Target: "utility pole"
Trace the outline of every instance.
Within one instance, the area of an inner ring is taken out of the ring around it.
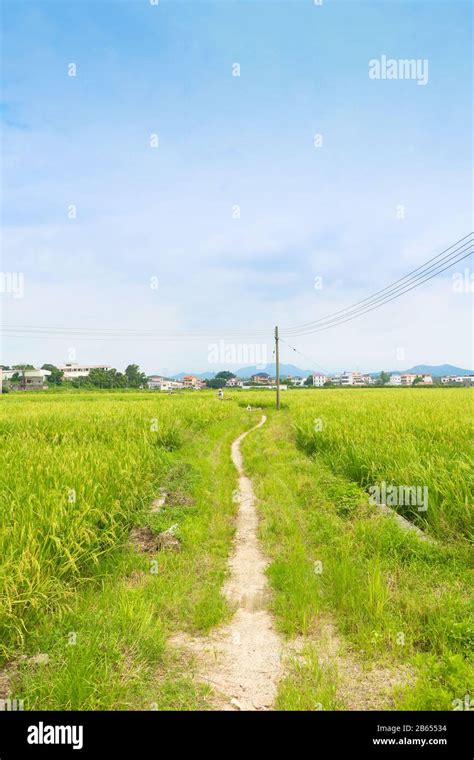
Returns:
[[[280,375],[279,352],[279,339],[278,326],[275,326],[275,347],[276,369],[276,409],[279,410],[280,408]]]

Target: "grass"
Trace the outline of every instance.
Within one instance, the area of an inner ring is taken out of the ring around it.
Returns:
[[[313,711],[342,709],[343,705],[337,695],[337,672],[333,665],[321,665],[316,648],[307,644],[298,657],[290,659],[289,668],[290,674],[284,679],[280,685],[274,709],[289,711]]]
[[[303,634],[310,640],[323,617],[331,613],[344,637],[361,660],[396,668],[408,664],[416,674],[415,688],[398,689],[392,696],[392,706],[410,709],[452,709],[452,701],[465,695],[472,686],[472,671],[469,662],[474,646],[471,588],[472,584],[471,556],[467,542],[463,539],[436,542],[422,542],[417,535],[401,529],[393,518],[379,517],[360,485],[342,474],[339,460],[324,455],[308,456],[308,448],[296,446],[302,423],[292,423],[302,413],[300,397],[288,401],[288,410],[272,416],[262,431],[259,448],[246,439],[243,446],[246,464],[261,502],[261,538],[271,562],[268,573],[274,592],[274,610],[279,628],[289,638]],[[309,657],[309,663],[284,681],[279,695],[279,706],[292,709],[302,681],[305,693],[313,683],[312,704],[320,703],[321,675]],[[324,406],[328,429],[332,426],[330,402],[333,395],[335,419],[340,422],[340,403],[347,412],[346,427],[357,435],[358,407],[350,412],[345,399],[339,402],[336,393],[307,398],[309,416],[313,398]],[[326,695],[326,709],[333,709],[334,699]],[[415,399],[406,395],[407,414]],[[395,441],[393,469],[397,468],[397,446]],[[409,478],[408,464],[404,459],[402,472]],[[358,394],[350,393],[353,405]],[[450,395],[457,413],[457,400]],[[385,451],[381,451],[381,460],[385,462]]]
[[[386,706],[393,709],[449,709],[473,690],[470,658],[474,644],[471,592],[470,516],[466,507],[471,501],[468,472],[470,389],[321,390],[284,393],[281,413],[273,412],[273,394],[232,392],[230,401],[220,402],[214,394],[203,392],[168,396],[140,391],[9,394],[2,401],[0,535],[0,662],[18,662],[13,697],[25,699],[25,709],[210,709],[210,691],[189,677],[189,662],[182,661],[167,641],[174,632],[207,633],[230,615],[221,592],[234,529],[236,473],[230,459],[230,442],[259,419],[262,408],[269,417],[266,425],[243,442],[244,462],[260,501],[260,536],[270,563],[268,571],[277,626],[285,638],[305,637],[302,654],[291,659],[280,687],[276,708],[289,710],[350,708],[338,689],[347,668],[338,668],[338,658],[349,656],[363,668],[407,669],[413,678],[392,688]],[[424,541],[369,505],[367,489],[382,480],[396,484],[429,486],[429,512],[399,508],[437,540]],[[132,552],[127,539],[132,526],[148,526],[155,534],[165,530],[175,524],[182,551],[151,555]],[[327,618],[333,622],[344,645],[337,657],[321,663],[318,631]],[[162,487],[169,493],[165,508],[154,514],[148,508]],[[48,665],[34,664],[28,657],[47,652]]]
[[[178,630],[205,632],[223,620],[228,613],[221,591],[233,529],[235,473],[229,454],[231,439],[252,423],[253,415],[235,405],[222,403],[210,396],[163,397],[156,394],[77,394],[64,401],[61,396],[45,399],[33,394],[25,398],[9,396],[3,432],[8,443],[2,474],[8,489],[2,512],[2,549],[5,559],[0,580],[3,657],[48,652],[48,667],[22,665],[16,686],[17,693],[24,696],[27,709],[132,709],[193,708],[206,705],[206,693],[187,678],[186,665],[176,663],[165,647],[166,637]],[[132,525],[149,525],[156,534],[176,523],[183,550],[150,556],[131,552],[126,543]],[[169,492],[169,504],[158,514],[150,514],[149,505],[161,486]],[[66,495],[74,487],[77,501],[69,503]]]
[[[389,484],[426,487],[428,491],[428,510],[424,512],[411,505],[397,505],[397,510],[438,537],[456,539],[461,536],[473,538],[473,486],[472,453],[473,423],[470,389],[416,389],[359,389],[352,391],[325,390],[294,406],[296,441],[303,450],[329,464],[332,470],[346,476],[366,489],[384,481]]]

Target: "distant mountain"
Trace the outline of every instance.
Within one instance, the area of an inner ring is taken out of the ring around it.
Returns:
[[[241,378],[248,378],[259,372],[266,372],[272,377],[274,377],[276,373],[276,364],[269,364],[268,365],[250,366],[235,371],[236,375]],[[307,377],[314,370],[303,369],[291,364],[280,364],[280,377],[291,375],[292,376]]]
[[[389,374],[400,374],[404,373],[423,374],[430,374],[434,377],[439,377],[447,375],[467,375],[474,374],[474,370],[468,370],[448,364],[441,365],[417,365],[405,370],[395,370],[389,371]],[[235,370],[231,370],[238,378],[249,378],[253,375],[259,372],[265,372],[274,378],[276,371],[276,366],[274,363],[263,366],[250,366]],[[314,372],[319,370],[302,369],[292,364],[280,364],[280,376],[283,377],[290,375],[298,377],[306,377]],[[215,370],[210,372],[196,373],[181,372],[172,376],[172,379],[181,379],[187,374],[193,374],[200,379],[204,380],[213,378],[220,370],[216,368]],[[381,372],[371,372],[370,375],[375,378],[379,376]]]
[[[447,375],[469,375],[474,374],[474,370],[465,369],[448,364],[438,365],[426,365],[422,364],[420,365],[416,365],[406,370],[399,370],[393,371],[389,374],[400,374],[404,373],[423,374],[430,374],[434,377],[441,377]]]
[[[217,370],[214,372],[195,373],[191,372],[181,372],[177,374],[171,376],[171,379],[177,380],[181,379],[187,375],[191,374],[198,378],[203,380],[212,379],[219,370]]]
[[[274,378],[276,371],[276,364],[266,364],[268,365],[250,366],[231,371],[239,378],[250,378],[250,376],[259,372],[265,372]],[[280,377],[290,375],[294,376],[307,377],[314,370],[303,369],[291,364],[280,364]],[[192,373],[197,377],[203,380],[213,378],[220,370],[216,368],[214,372]],[[181,372],[171,377],[174,379],[182,379],[185,375],[191,373]]]

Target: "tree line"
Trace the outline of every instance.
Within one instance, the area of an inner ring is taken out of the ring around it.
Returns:
[[[129,364],[123,373],[118,371],[114,368],[108,369],[91,369],[87,376],[70,379],[64,379],[64,371],[52,364],[47,363],[42,365],[41,369],[49,371],[50,375],[46,377],[47,384],[51,386],[60,386],[66,383],[72,387],[79,388],[102,388],[106,389],[121,388],[142,388],[147,386],[147,378],[145,373],[141,371],[137,364]],[[30,364],[20,364],[11,367],[15,371],[10,380],[10,384],[21,386],[23,382],[24,371],[36,369]],[[11,368],[3,365],[5,371]]]

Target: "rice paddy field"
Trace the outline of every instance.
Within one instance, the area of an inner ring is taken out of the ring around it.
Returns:
[[[267,424],[243,442],[244,465],[258,496],[261,544],[269,559],[268,576],[273,593],[272,610],[279,632],[287,640],[304,638],[306,657],[290,661],[278,689],[277,709],[455,709],[472,691],[473,620],[472,615],[472,389],[402,389],[297,389],[282,394],[282,410],[275,412],[273,393],[229,391],[221,402],[213,391],[185,392],[169,396],[150,391],[93,391],[10,393],[1,399],[0,606],[0,699],[8,695],[23,699],[26,709],[211,709],[212,690],[191,678],[189,664],[177,655],[169,641],[176,632],[207,634],[233,614],[221,593],[234,534],[236,473],[230,458],[230,443],[267,413]],[[382,484],[426,488],[427,510],[410,503],[392,506],[420,531],[407,530],[369,501],[369,488]],[[157,536],[170,529],[181,550],[151,553],[137,550],[130,538],[136,528]],[[149,505],[166,491],[166,508],[152,511]],[[331,636],[331,656],[320,657]]]
[[[340,393],[313,395],[314,404],[295,403],[296,442],[309,454],[319,456],[335,470],[365,488],[381,482],[427,488],[427,511],[419,511],[416,505],[393,505],[402,513],[439,538],[459,539],[472,537],[474,476],[472,454],[473,428],[471,389],[446,388],[419,394],[416,389],[400,389],[401,393],[388,389],[358,389],[357,395]]]

